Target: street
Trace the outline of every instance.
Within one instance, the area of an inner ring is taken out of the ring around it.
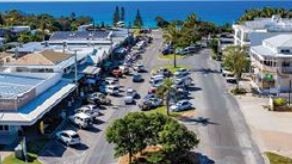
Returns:
[[[197,133],[200,140],[199,147],[194,150],[202,156],[201,163],[213,163],[211,162],[226,164],[263,164],[264,161],[257,147],[251,137],[250,131],[240,111],[236,100],[226,91],[226,84],[223,78],[220,74],[218,64],[210,59],[210,50],[205,49],[198,53],[178,60],[178,65],[185,65],[191,67],[192,73],[196,89],[192,93],[193,99],[191,100],[196,109],[196,119],[201,118],[207,120],[207,123],[202,124],[197,121],[189,122],[185,123],[187,127]],[[105,129],[115,119],[123,117],[127,112],[139,111],[138,107],[134,105],[124,105],[122,98],[111,97],[114,105],[105,111],[102,117],[103,123],[95,126],[99,131],[91,132],[80,130],[82,140],[86,143],[87,149],[75,151],[71,148],[56,157],[53,154],[49,156],[43,155],[39,158],[45,163],[51,163],[102,164],[109,164],[118,162],[114,157],[114,147],[105,140]],[[149,72],[154,68],[167,64],[171,64],[172,60],[166,60],[158,59],[159,50],[162,45],[162,40],[160,32],[153,31],[153,35],[154,39],[152,44],[148,47],[143,55],[142,62]],[[141,97],[145,96],[150,86],[148,80],[150,77],[150,73],[143,73],[144,83],[133,83],[130,76],[119,81],[124,91],[128,86],[137,90]],[[73,151],[73,153],[68,153],[68,151]]]
[[[203,124],[194,123],[188,124],[188,127],[197,132],[199,136],[200,140],[198,151],[208,158],[208,160],[201,160],[201,163],[212,163],[209,161],[215,161],[215,163],[230,164],[260,164],[264,163],[263,159],[257,147],[252,140],[249,128],[248,128],[237,103],[233,96],[228,93],[226,87],[227,85],[224,79],[219,72],[219,64],[210,58],[211,50],[203,50],[200,55],[196,55],[183,59],[180,64],[192,66],[193,73],[193,77],[195,84],[198,89],[193,94],[194,98],[194,103],[197,109],[198,115],[196,117],[207,121]]]

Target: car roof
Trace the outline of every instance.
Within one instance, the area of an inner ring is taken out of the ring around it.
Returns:
[[[181,103],[188,102],[188,100],[182,100],[178,101],[178,103]]]
[[[76,113],[75,116],[77,116],[81,118],[89,118],[91,117],[84,113]]]
[[[63,130],[58,133],[65,133],[69,135],[74,135],[78,134],[76,131],[72,130]]]

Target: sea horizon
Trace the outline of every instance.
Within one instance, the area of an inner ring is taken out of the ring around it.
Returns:
[[[189,14],[194,13],[202,20],[211,22],[220,25],[227,23],[231,24],[237,21],[244,11],[252,8],[275,7],[291,9],[292,5],[291,1],[251,1],[231,1],[227,0],[223,1],[212,0],[204,1],[169,1],[167,2],[162,0],[158,1],[122,1],[89,1],[85,2],[77,1],[72,2],[64,1],[56,1],[52,2],[42,1],[37,2],[33,1],[27,2],[20,1],[14,2],[8,2],[0,1],[0,12],[16,9],[28,14],[40,14],[45,13],[57,17],[64,16],[68,16],[73,12],[78,16],[89,16],[93,18],[95,23],[99,24],[102,22],[111,26],[114,9],[115,10],[115,6],[124,7],[126,11],[126,24],[133,23],[137,8],[140,10],[145,27],[156,27],[155,16],[161,16],[167,20],[185,19]]]

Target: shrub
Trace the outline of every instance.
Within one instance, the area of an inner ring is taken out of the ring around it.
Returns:
[[[239,88],[237,87],[233,89],[232,88],[231,93],[232,93],[236,95],[240,95],[245,94],[248,92],[243,88]]]
[[[273,100],[274,106],[282,106],[287,104],[287,100],[283,98],[276,98]]]

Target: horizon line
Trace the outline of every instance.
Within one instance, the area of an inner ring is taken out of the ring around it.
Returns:
[[[227,1],[228,2],[241,2],[252,1],[269,2],[287,2],[292,1],[292,0],[15,0],[12,2],[10,1],[12,0],[0,0],[0,4],[2,2],[8,3],[26,2],[62,2],[166,2],[170,1],[175,2],[221,2],[219,1],[223,2]]]

